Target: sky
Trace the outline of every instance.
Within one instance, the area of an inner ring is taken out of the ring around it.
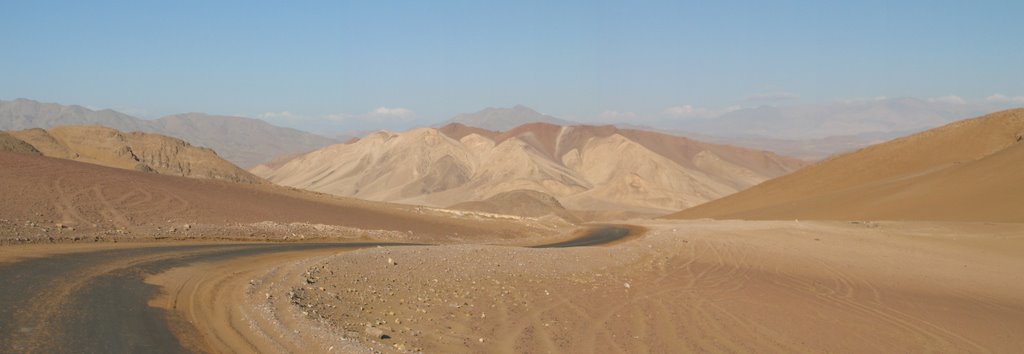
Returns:
[[[304,2],[266,1],[4,1],[0,35],[0,99],[23,98],[117,110],[148,119],[184,111],[247,116],[307,129],[376,129],[442,121],[458,113],[522,104],[552,115],[584,122],[639,119],[644,117],[708,115],[740,107],[816,103],[885,96],[973,101],[1024,101],[1024,1],[358,1]]]

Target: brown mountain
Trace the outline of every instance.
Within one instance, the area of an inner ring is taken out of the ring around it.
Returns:
[[[792,174],[769,181],[743,192],[671,215],[675,218],[772,219],[846,219],[989,221],[1019,222],[1024,220],[1024,128],[1024,109],[1015,109],[961,121],[836,157],[805,168]]]
[[[657,213],[698,204],[730,194],[802,167],[801,161],[761,151],[700,142],[677,136],[605,126],[561,126],[543,123],[530,123],[504,132],[490,131],[454,123],[438,129],[422,128],[403,133],[377,132],[352,143],[334,145],[291,159],[284,164],[259,166],[251,171],[278,184],[345,196],[443,207],[463,202],[484,200],[503,193],[518,190],[533,190],[553,196],[570,210],[628,210],[641,213]]]
[[[60,126],[46,130],[37,128],[8,133],[12,136],[30,145],[46,156],[73,160],[117,168],[147,171],[177,176],[216,179],[246,183],[264,183],[261,179],[221,158],[211,149],[193,146],[181,140],[156,134],[136,132],[124,133],[114,129],[100,126]]]

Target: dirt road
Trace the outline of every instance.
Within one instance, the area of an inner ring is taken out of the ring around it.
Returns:
[[[114,353],[125,352],[168,353],[206,351],[211,341],[216,349],[263,348],[232,329],[232,325],[217,326],[196,321],[217,322],[230,316],[215,318],[209,315],[226,304],[197,304],[196,299],[218,300],[203,292],[203,283],[214,279],[219,284],[244,269],[263,271],[281,262],[369,247],[404,245],[391,243],[228,243],[224,244],[173,244],[100,247],[83,252],[75,252],[72,245],[63,245],[69,252],[36,246],[34,250],[44,250],[42,257],[24,258],[24,252],[7,252],[7,259],[0,253],[0,305],[0,352],[93,352]],[[588,230],[572,240],[543,247],[567,247],[612,242],[629,235],[629,229],[621,227],[602,227]],[[205,310],[183,318],[177,312],[152,306],[152,302],[162,294],[160,286],[147,283],[148,278],[177,268],[177,277],[165,283],[173,284],[167,307],[188,306]],[[19,259],[10,259],[12,253],[18,253]],[[226,330],[231,333],[207,333]],[[224,267],[233,261],[237,265]]]

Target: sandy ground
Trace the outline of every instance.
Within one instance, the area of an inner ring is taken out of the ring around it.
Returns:
[[[276,299],[278,311],[304,313],[306,338],[347,338],[344,345],[386,352],[630,352],[1024,352],[1024,248],[1024,224],[955,223],[720,221],[650,221],[640,224],[652,230],[640,239],[602,247],[543,249],[471,245],[365,249],[299,262],[288,268],[276,268],[258,281],[254,300]],[[320,349],[320,343],[312,339],[293,348]],[[281,323],[296,323],[293,317]]]
[[[1024,252],[1024,224],[960,223],[743,221],[634,221],[648,232],[607,246],[543,249],[481,244],[373,247],[358,249],[278,246],[261,243],[76,244],[0,246],[0,267],[87,251],[124,255],[111,258],[79,257],[85,266],[20,284],[40,292],[29,298],[16,297],[34,317],[48,318],[41,328],[74,329],[61,326],[60,308],[94,302],[74,295],[90,292],[97,280],[139,270],[158,295],[147,304],[166,311],[166,322],[183,347],[198,352],[422,352],[434,353],[593,352],[1021,352],[1024,348]],[[222,253],[262,246],[267,252]],[[183,258],[206,253],[192,261]]]

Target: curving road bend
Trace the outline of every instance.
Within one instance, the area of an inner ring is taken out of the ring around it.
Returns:
[[[73,253],[26,259],[11,263],[0,263],[0,338],[0,353],[61,353],[74,352],[103,353],[169,353],[192,352],[204,349],[200,338],[181,340],[182,333],[198,334],[194,327],[171,311],[151,306],[150,301],[162,292],[159,286],[146,283],[147,277],[198,263],[212,264],[276,253],[322,254],[378,246],[411,246],[407,244],[383,243],[242,243],[218,244],[154,245]],[[573,247],[601,245],[621,240],[636,233],[629,227],[606,225],[585,230],[578,237],[568,241],[536,246],[541,247]]]

